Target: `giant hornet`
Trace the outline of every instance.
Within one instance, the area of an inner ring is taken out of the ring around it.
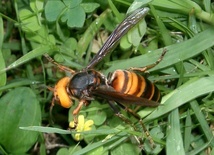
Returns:
[[[106,99],[108,103],[118,117],[128,122],[130,121],[122,116],[119,109],[116,105],[115,102],[125,108],[135,117],[140,120],[143,127],[146,132],[147,136],[150,136],[143,124],[139,115],[127,107],[129,105],[155,107],[159,105],[160,93],[156,86],[143,76],[136,73],[135,71],[144,71],[157,65],[162,59],[165,53],[165,49],[157,61],[151,65],[143,68],[132,68],[128,70],[117,70],[110,74],[106,77],[102,74],[92,68],[105,57],[105,55],[111,51],[119,41],[124,34],[125,34],[143,18],[145,17],[149,10],[148,8],[143,8],[137,10],[123,20],[112,33],[104,44],[98,52],[89,63],[86,68],[80,71],[75,71],[71,69],[61,65],[57,63],[51,58],[47,55],[45,55],[47,59],[58,66],[58,67],[71,73],[73,75],[70,77],[65,77],[61,79],[57,83],[54,88],[54,97],[52,103],[55,100],[59,102],[63,107],[68,108],[72,106],[73,104],[72,100],[76,98],[79,102],[77,106],[73,111],[74,121],[77,125],[77,116],[80,110],[83,105],[88,105],[93,98],[100,97]]]

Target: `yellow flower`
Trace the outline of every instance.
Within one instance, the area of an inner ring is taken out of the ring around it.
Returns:
[[[83,135],[80,135],[82,134],[78,132],[88,131],[91,130],[91,126],[94,124],[93,120],[87,120],[85,123],[85,119],[83,115],[79,115],[78,118],[78,123],[76,129],[75,129],[78,133],[75,134],[74,137],[75,140],[79,141],[83,139]],[[74,125],[74,121],[71,121],[69,124],[70,127],[73,127]]]

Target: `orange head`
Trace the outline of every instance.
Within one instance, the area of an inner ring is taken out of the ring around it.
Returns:
[[[55,84],[54,91],[54,99],[58,101],[59,101],[60,105],[65,108],[69,108],[71,107],[73,103],[71,98],[70,98],[68,93],[67,92],[67,86],[70,80],[70,77],[65,77],[61,79],[60,79],[56,85]]]

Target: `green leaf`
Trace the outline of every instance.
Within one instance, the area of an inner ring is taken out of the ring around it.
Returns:
[[[104,147],[103,146],[99,146],[101,147],[98,147],[95,149],[87,153],[86,155],[103,155],[104,151]]]
[[[85,14],[84,10],[80,4],[82,2],[81,0],[75,1],[74,0],[72,1],[64,0],[63,3],[61,1],[55,0],[57,1],[48,1],[45,7],[45,13],[47,20],[51,22],[56,21],[60,16],[62,22],[67,22],[67,25],[70,27],[82,27],[84,23],[85,19]]]
[[[139,154],[139,149],[137,145],[133,145],[128,143],[120,143],[122,144],[117,147],[112,151],[111,150],[111,155],[135,155]]]
[[[41,26],[41,30],[40,28],[36,33],[31,33],[33,32],[26,33],[26,38],[31,41],[32,44],[38,43],[38,46],[41,46],[41,44],[46,45],[55,45],[55,37],[53,35],[49,34],[48,33],[47,27]]]
[[[79,5],[75,7],[73,7],[69,9],[63,14],[61,18],[62,22],[66,22],[67,20],[67,25],[70,27],[82,27],[84,23],[85,19],[85,15],[86,16],[83,8]]]
[[[31,9],[35,12],[37,12],[43,9],[44,5],[43,7],[44,3],[44,1],[42,0],[38,0],[34,1],[31,1],[30,4]]]
[[[96,10],[94,9],[96,9],[101,6],[97,3],[82,3],[81,6],[84,10],[86,13],[92,13],[92,12]]]
[[[141,42],[142,38],[144,35],[146,31],[146,27],[147,27],[145,20],[143,18],[143,20],[138,23],[140,24],[138,24],[129,31],[128,32],[121,40],[120,43],[121,48],[126,49],[130,48],[132,45],[136,47],[139,46],[140,42]]]
[[[29,10],[25,9],[24,9],[20,11],[19,14],[22,26],[22,30],[26,32],[34,32],[40,29],[41,27],[37,19],[37,17],[34,13]]]
[[[83,1],[81,0],[63,0],[64,4],[65,3],[67,7],[72,8],[77,6],[81,4],[80,3]]]
[[[66,48],[73,51],[76,50],[77,46],[77,42],[75,38],[68,38],[65,42],[64,44]]]
[[[37,140],[38,136],[38,134],[39,133],[30,131],[20,130],[19,127],[23,126],[40,125],[41,121],[41,114],[39,101],[38,101],[36,96],[33,91],[29,88],[23,87],[19,87],[9,92],[1,98],[0,103],[0,122],[1,126],[0,131],[1,139],[0,137],[0,142],[8,153],[13,154],[23,154],[28,151]]]
[[[50,1],[47,1],[46,5],[45,6],[45,15],[46,19],[50,22],[56,21],[57,19],[60,15],[65,7],[64,3],[63,3],[59,0],[54,0]]]
[[[57,155],[63,155],[67,154],[68,155],[69,154],[69,150],[66,148],[60,148],[57,153]]]
[[[94,121],[94,124],[98,126],[103,124],[106,119],[106,117],[107,117],[105,112],[101,111],[102,112],[98,112],[94,114],[89,116],[89,117],[86,118],[89,119],[90,119]]]
[[[155,144],[155,148],[151,148],[151,144],[148,139],[148,137],[144,143],[144,147],[146,151],[147,152],[151,154],[159,154],[163,148],[165,144],[163,141],[160,140],[165,138],[163,137],[165,136],[161,128],[161,126],[156,126],[158,127],[151,128],[153,129],[149,131],[151,136],[155,142],[158,142],[156,143]]]

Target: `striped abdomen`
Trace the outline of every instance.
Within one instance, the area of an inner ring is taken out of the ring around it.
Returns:
[[[157,101],[160,99],[160,93],[156,86],[147,79],[144,77],[131,71],[123,70],[115,70],[108,79],[109,81],[109,85],[113,87],[116,91],[126,94],[133,95],[138,97],[142,97],[146,98],[150,100]]]

